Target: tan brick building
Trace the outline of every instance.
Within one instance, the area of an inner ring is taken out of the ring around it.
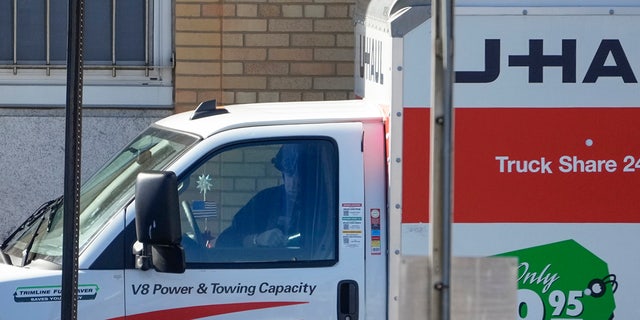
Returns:
[[[175,0],[175,68],[174,72],[175,94],[175,111],[179,112],[191,109],[200,101],[216,98],[221,105],[241,103],[280,101],[352,99],[354,60],[353,47],[354,43],[352,19],[355,1],[346,0]]]
[[[252,102],[344,99],[351,98],[353,89],[354,27],[352,22],[355,0],[208,0],[92,1],[85,1],[85,19],[83,111],[83,177],[87,177],[150,123],[174,113],[193,109],[201,101],[215,98],[223,105]],[[0,163],[6,170],[6,178],[0,185],[0,204],[8,214],[0,214],[0,239],[42,203],[62,194],[62,185],[66,91],[66,7],[58,0],[48,7],[49,1],[0,1],[0,33],[0,125],[3,129],[3,137],[0,141]],[[38,180],[27,187],[16,187],[16,183],[25,184],[33,179]]]

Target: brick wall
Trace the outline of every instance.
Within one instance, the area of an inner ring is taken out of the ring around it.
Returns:
[[[354,0],[176,0],[175,17],[175,43],[176,49],[175,94],[176,112],[193,109],[199,101],[216,98],[221,105],[256,102],[346,99],[353,97],[353,32],[352,15],[354,8]]]
[[[271,160],[279,150],[280,145],[264,145],[262,146],[253,146],[229,150],[210,159],[199,168],[191,174],[187,187],[180,196],[187,204],[195,200],[206,200],[215,202],[217,206],[217,215],[205,219],[197,218],[200,230],[209,230],[215,238],[230,225],[234,216],[255,194],[264,189],[282,184],[282,175],[273,165]],[[204,194],[198,188],[200,177],[211,176],[211,189]]]

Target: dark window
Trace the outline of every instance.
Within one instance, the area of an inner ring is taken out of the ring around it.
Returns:
[[[325,265],[334,263],[337,259],[337,231],[338,153],[334,141],[320,139],[258,142],[227,147],[210,157],[184,178],[180,187],[181,208],[183,216],[183,241],[188,265],[216,263],[234,267],[260,264],[264,266],[309,265]]]
[[[7,63],[12,61],[13,51],[13,18],[12,1],[2,0],[0,3],[0,63]]]
[[[62,65],[66,64],[68,9],[68,0],[0,0],[0,64],[11,65],[15,64],[22,68],[26,68],[48,64],[55,65]],[[148,64],[148,32],[152,30],[150,21],[146,21],[154,1],[148,1],[151,5],[147,7],[145,0],[86,0],[85,5],[84,64],[109,66],[114,63],[119,66],[143,66]]]

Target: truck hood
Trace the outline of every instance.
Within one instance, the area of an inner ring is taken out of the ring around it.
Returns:
[[[3,264],[0,264],[0,285],[4,285],[6,283],[16,281],[22,281],[27,279],[44,278],[57,278],[61,277],[61,270],[52,270],[40,269],[25,267],[21,267]],[[60,282],[59,278],[57,281]]]
[[[0,319],[60,319],[62,291],[61,285],[62,271],[43,268],[38,267],[52,267],[48,265],[38,265],[26,267],[22,267],[0,264],[0,315]],[[124,313],[123,270],[93,270],[89,272],[85,270],[79,270],[78,307],[79,319],[107,319],[121,317]]]
[[[3,300],[9,297],[13,297],[16,302],[21,299],[30,299],[34,297],[42,296],[43,289],[52,290],[61,288],[61,270],[47,270],[13,266],[4,264],[0,264],[0,297],[4,297]]]
[[[61,284],[62,276],[61,270],[55,270],[40,268],[38,265],[34,266],[22,267],[3,264],[0,264],[0,298],[2,302],[0,309],[0,319],[60,319],[61,312],[60,303],[62,296]],[[118,309],[113,312],[105,314],[109,316],[98,316],[94,318],[107,319],[122,313]],[[94,289],[90,288],[93,298],[97,291],[97,284]],[[103,308],[102,304],[98,303],[90,305]],[[87,311],[83,311],[88,313],[97,311],[94,309]]]

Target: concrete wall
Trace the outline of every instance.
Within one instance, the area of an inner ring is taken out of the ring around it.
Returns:
[[[64,109],[0,109],[0,127],[2,131],[0,138],[0,167],[2,174],[0,181],[0,239],[4,239],[15,227],[44,202],[62,195],[64,183],[64,170],[65,118]],[[171,110],[98,110],[84,109],[82,131],[82,180],[85,180],[105,162],[152,122],[173,113]]]

